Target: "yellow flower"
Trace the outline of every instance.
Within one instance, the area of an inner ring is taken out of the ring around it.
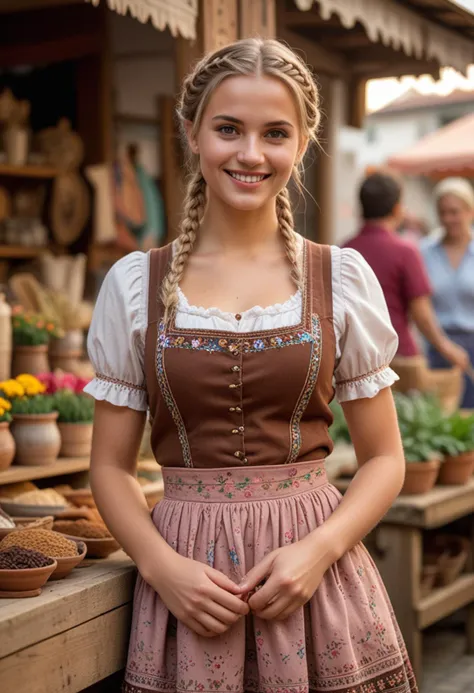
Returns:
[[[0,417],[4,415],[5,414],[5,410],[0,407]]]
[[[0,390],[10,399],[16,397],[20,397],[25,395],[24,387],[20,383],[15,380],[11,379],[1,382],[0,383]]]
[[[9,411],[11,408],[11,403],[3,398],[1,396],[0,399],[0,408],[4,410],[5,411]]]

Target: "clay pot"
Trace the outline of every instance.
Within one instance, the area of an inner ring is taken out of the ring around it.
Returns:
[[[34,375],[49,372],[50,368],[48,358],[48,345],[38,345],[36,346],[14,346],[12,364],[12,377],[14,378],[19,375],[26,373]]]
[[[409,495],[425,493],[431,490],[435,484],[439,473],[440,461],[436,460],[429,460],[431,461],[408,463],[406,465],[406,472],[404,484],[401,493],[405,495]]]
[[[83,540],[75,540],[78,545],[79,554],[74,556],[64,557],[56,557],[55,560],[58,565],[51,576],[51,580],[56,580],[61,579],[69,575],[76,566],[85,558],[87,551],[87,547]]]
[[[60,455],[63,457],[89,457],[91,450],[93,426],[92,422],[88,423],[60,423],[58,425],[61,437],[61,444]]]
[[[445,457],[441,466],[438,479],[438,483],[444,485],[463,485],[467,483],[474,471],[474,451],[470,451],[454,456]]]
[[[18,593],[35,591],[35,596],[40,593],[40,589],[46,582],[56,568],[57,564],[54,559],[51,564],[43,567],[37,568],[13,569],[14,570],[0,569],[0,591],[5,592]]]
[[[57,459],[61,445],[61,436],[56,422],[58,415],[57,411],[47,414],[22,414],[14,415],[12,425],[12,432],[16,445],[16,451],[15,462],[24,465],[46,465],[51,464]]]
[[[13,461],[15,454],[15,441],[9,429],[9,422],[0,422],[0,471],[7,469]]]
[[[82,538],[69,535],[65,535],[67,538],[72,539],[78,542],[83,542],[87,548],[87,558],[105,558],[119,550],[121,548],[116,539],[112,537],[98,538],[90,538],[86,537]]]

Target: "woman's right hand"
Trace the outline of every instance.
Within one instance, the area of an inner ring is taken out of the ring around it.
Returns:
[[[243,616],[249,614],[249,606],[241,599],[239,587],[227,576],[205,564],[179,555],[173,549],[144,570],[143,578],[158,594],[168,609],[179,621],[198,634],[204,637],[213,637],[224,633]]]

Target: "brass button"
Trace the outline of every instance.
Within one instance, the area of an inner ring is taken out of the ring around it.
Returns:
[[[243,464],[248,464],[248,458],[244,457],[242,460]]]
[[[231,370],[234,372],[240,372],[240,366],[236,365],[234,365]]]
[[[238,434],[239,432],[239,430],[237,429],[233,429],[232,432],[232,434]]]
[[[239,321],[242,319],[242,315],[239,313],[238,312],[235,316],[235,318],[238,322]]]
[[[230,412],[234,412],[236,411],[236,407],[230,407],[229,410]]]
[[[244,426],[240,426],[238,430],[239,430],[239,432],[243,433],[245,429],[244,430]]]
[[[244,453],[243,453],[240,451],[235,451],[234,454],[234,456],[240,459],[244,458]]]
[[[241,385],[241,383],[237,383],[239,384],[230,384],[229,387],[231,389],[235,389],[240,387]]]
[[[243,412],[242,411],[241,407],[237,406],[236,408],[235,406],[235,411],[239,413]]]

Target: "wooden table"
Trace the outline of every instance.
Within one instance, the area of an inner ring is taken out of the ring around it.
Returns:
[[[423,598],[420,593],[423,549],[422,542],[423,530],[440,528],[462,517],[469,516],[473,530],[474,496],[474,478],[466,486],[438,486],[426,494],[413,496],[399,496],[380,523],[367,539],[366,543],[385,583],[404,637],[417,678],[421,681],[422,667],[422,633],[425,628],[463,607],[468,607],[467,644],[469,653],[474,653],[474,563],[471,555],[468,571],[447,587],[437,588]],[[350,483],[350,479],[339,479],[333,483],[341,492],[345,491]]]
[[[77,693],[124,668],[129,637],[135,568],[131,560],[120,551],[107,559],[85,562],[68,577],[60,581],[47,583],[39,597],[28,599],[0,600],[0,689],[6,693]]]

